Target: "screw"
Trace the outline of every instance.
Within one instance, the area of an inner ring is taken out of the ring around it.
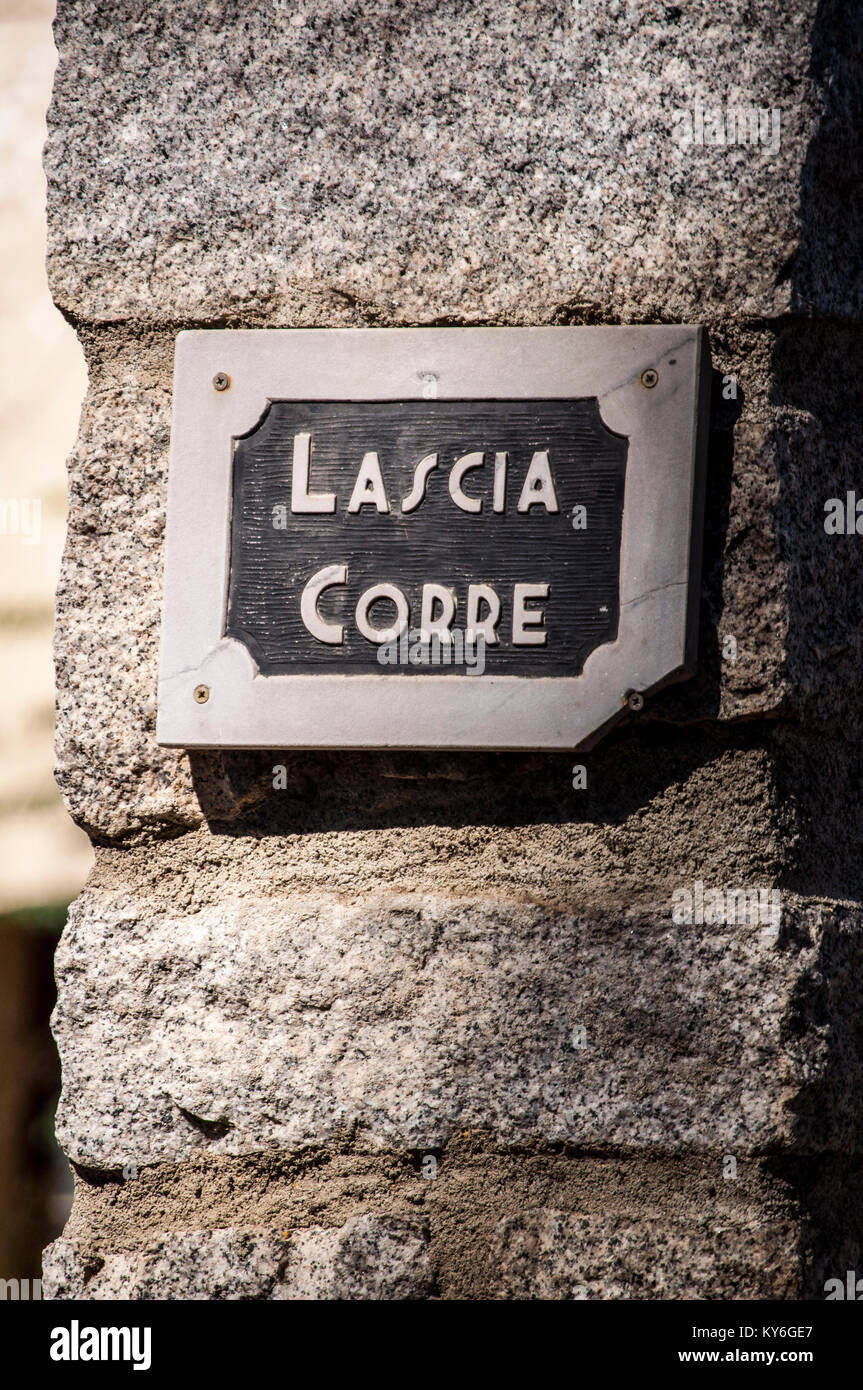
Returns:
[[[208,701],[210,694],[210,689],[207,685],[201,684],[194,689],[194,698],[197,703],[202,704],[206,703]]]
[[[231,379],[229,375],[224,372],[218,372],[213,379],[213,386],[216,391],[221,392],[228,390],[231,385]]]
[[[626,697],[626,703],[631,711],[638,712],[644,708],[644,697],[642,693],[637,691],[632,691]]]
[[[650,389],[654,388],[657,384],[659,379],[659,374],[655,369],[649,368],[644,371],[641,375],[641,383],[645,388]]]

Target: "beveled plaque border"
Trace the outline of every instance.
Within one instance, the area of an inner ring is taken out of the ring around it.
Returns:
[[[601,732],[623,712],[630,692],[649,693],[692,672],[696,648],[710,363],[706,330],[697,326],[503,328],[195,330],[177,336],[167,515],[157,741],[166,747],[295,748],[573,749]],[[260,675],[246,647],[223,635],[229,571],[233,440],[252,429],[271,400],[406,400],[427,398],[432,390],[440,400],[596,397],[604,424],[629,438],[621,543],[620,616],[617,639],[594,650],[578,677],[370,675]],[[216,391],[212,382],[219,372],[231,378],[229,390]],[[659,373],[652,389],[642,381],[644,372]],[[205,704],[194,699],[200,685],[209,691]]]

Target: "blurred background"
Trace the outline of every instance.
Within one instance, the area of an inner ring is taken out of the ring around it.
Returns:
[[[51,650],[54,594],[64,538],[66,514],[65,460],[73,445],[86,381],[85,364],[75,334],[51,302],[45,271],[45,183],[41,162],[56,55],[52,38],[53,0],[0,0],[0,1278],[38,1278],[42,1246],[61,1230],[71,1199],[71,1174],[53,1139],[53,1120],[59,1083],[59,1064],[47,1022],[54,1002],[53,951],[70,901],[80,891],[93,859],[88,839],[69,819],[53,781],[54,694]]]

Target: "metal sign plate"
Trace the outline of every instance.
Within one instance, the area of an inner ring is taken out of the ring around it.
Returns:
[[[645,694],[693,669],[703,498],[704,409],[709,368],[706,334],[697,327],[194,331],[177,338],[157,739],[168,747],[292,747],[575,748],[613,721],[634,691]]]

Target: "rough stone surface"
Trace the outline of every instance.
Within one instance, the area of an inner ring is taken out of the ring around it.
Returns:
[[[425,1221],[362,1217],[336,1229],[314,1228],[282,1235],[236,1229],[167,1234],[141,1250],[100,1255],[62,1237],[46,1250],[43,1272],[43,1297],[53,1299],[145,1299],[382,1300],[427,1298],[434,1290]],[[638,1298],[795,1297],[800,1284],[794,1224],[681,1222],[669,1226],[617,1217],[581,1216],[539,1208],[501,1222],[494,1235],[490,1262],[496,1273],[489,1291],[494,1298],[560,1300]]]
[[[530,1296],[524,1241],[540,1244],[534,1233],[536,1213],[559,1213],[541,1245],[559,1261],[582,1262],[579,1278],[602,1280],[604,1257],[590,1264],[592,1243],[608,1233],[602,1249],[614,1259],[612,1245],[630,1253],[614,1267],[632,1281],[623,1297],[654,1297],[658,1288],[703,1287],[710,1297],[750,1297],[768,1288],[799,1297],[822,1296],[825,1279],[854,1266],[863,1220],[863,1184],[858,1157],[733,1157],[714,1150],[666,1155],[655,1146],[593,1153],[560,1145],[503,1146],[486,1130],[462,1131],[443,1149],[425,1153],[364,1150],[347,1137],[341,1144],[234,1157],[200,1152],[184,1159],[115,1171],[78,1169],[74,1210],[64,1235],[91,1270],[118,1251],[126,1258],[180,1236],[188,1243],[243,1217],[243,1229],[286,1235],[314,1224],[335,1232],[370,1214],[414,1226],[422,1216],[434,1296],[446,1299],[511,1297],[518,1274],[523,1296]],[[556,1293],[544,1279],[544,1296],[572,1297],[567,1275]],[[763,1271],[769,1266],[787,1282],[766,1284]],[[585,1232],[581,1242],[564,1239],[573,1228]],[[789,1231],[796,1232],[796,1250],[789,1254]],[[652,1252],[655,1269],[642,1277]]]
[[[784,270],[798,247],[798,182],[820,111],[809,63],[815,0],[782,12],[721,0],[708,11],[635,3],[501,3],[486,11],[461,3],[330,0],[324,5],[162,4],[89,2],[61,5],[57,39],[66,59],[56,89],[53,118],[64,134],[50,148],[47,167],[53,196],[62,204],[50,248],[55,296],[80,317],[217,320],[251,310],[297,323],[315,315],[385,314],[386,320],[507,317],[531,321],[560,312],[677,320],[719,316],[730,301],[743,316],[776,317],[792,305],[792,285]],[[779,149],[684,147],[675,113],[696,102],[781,110]],[[829,262],[809,259],[806,294],[824,312],[858,312],[860,305]],[[67,165],[76,169],[74,204],[69,206]]]
[[[672,1297],[819,1296],[825,1275],[862,1266],[860,959],[863,887],[859,676],[863,603],[857,536],[826,536],[823,503],[858,485],[860,412],[848,385],[861,376],[863,55],[852,8],[830,0],[771,10],[723,0],[707,9],[625,0],[493,5],[327,1],[322,5],[59,0],[59,63],[48,147],[51,287],[86,348],[91,384],[70,472],[69,534],[57,602],[58,779],[72,813],[97,841],[97,864],[63,939],[56,1027],[64,1064],[61,1133],[79,1168],[75,1208],[48,1278],[71,1289],[171,1289],[175,1296],[269,1297],[277,1287],[342,1297],[345,1248],[364,1250],[359,1296],[387,1297],[391,1274],[414,1297]],[[698,671],[588,752],[570,756],[177,752],[155,747],[154,722],[173,340],[181,327],[684,321],[708,324],[714,362]],[[712,887],[782,889],[782,927],[675,924],[671,895],[698,880]],[[683,147],[680,111],[777,108],[779,146]],[[588,766],[588,790],[573,791],[573,761]],[[723,1181],[727,1156],[740,1160],[741,1181]]]
[[[431,1286],[424,1221],[364,1216],[335,1229],[314,1228],[282,1233],[229,1229],[167,1235],[144,1250],[96,1256],[61,1237],[46,1250],[43,1268],[43,1297],[53,1299],[136,1300],[171,1299],[228,1300],[237,1298],[280,1301],[355,1300],[396,1300],[428,1297]]]
[[[780,1299],[798,1296],[797,1228],[792,1224],[718,1224],[710,1219],[663,1226],[648,1222],[638,1225],[613,1217],[583,1217],[541,1208],[503,1221],[497,1232],[495,1255],[500,1267],[500,1295],[509,1299],[565,1300],[654,1298],[659,1299],[704,1299],[738,1297]]]
[[[58,1131],[69,1154],[80,1164],[104,1169],[181,1157],[200,1149],[225,1155],[336,1142],[346,1134],[372,1146],[438,1149],[460,1130],[486,1126],[508,1143],[540,1141],[590,1147],[629,1145],[764,1152],[781,1144],[811,1151],[854,1142],[853,1115],[842,1101],[827,1109],[806,1099],[830,1087],[841,1062],[846,1086],[863,1077],[853,1000],[841,997],[846,972],[860,967],[861,937],[857,921],[812,928],[786,911],[783,928],[766,924],[707,929],[634,914],[582,919],[524,906],[412,899],[347,908],[339,903],[229,901],[191,915],[156,917],[132,903],[80,901],[57,956],[60,1001],[54,1021],[65,1077]],[[833,991],[832,1038],[813,1028],[798,1036],[795,1027],[810,993]]]

